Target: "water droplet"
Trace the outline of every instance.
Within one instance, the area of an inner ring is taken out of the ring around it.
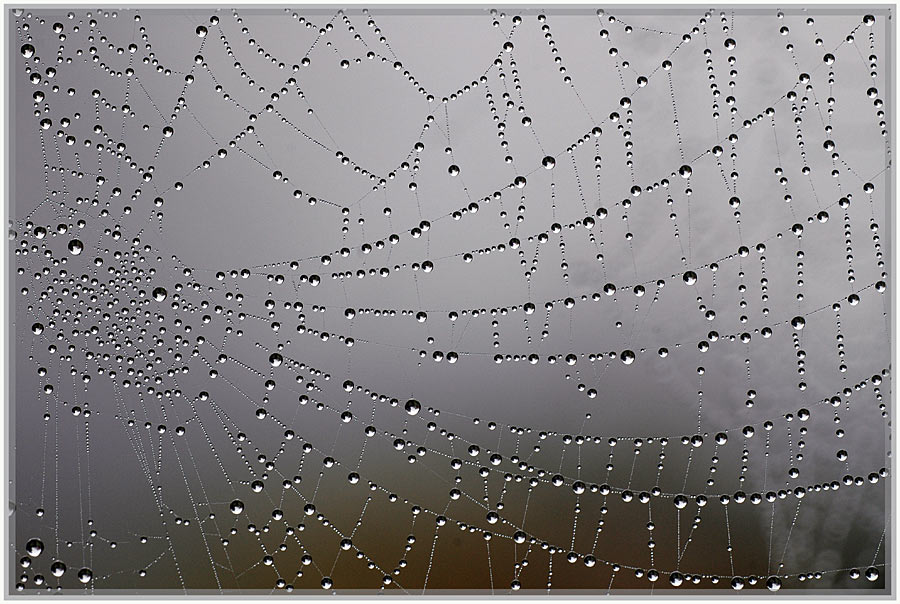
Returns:
[[[161,286],[156,288],[152,291],[152,295],[156,302],[163,302],[167,297],[167,290]]]
[[[420,412],[421,408],[420,402],[414,399],[409,399],[406,403],[404,407],[406,412],[411,416],[415,416]]]
[[[697,274],[693,271],[688,271],[683,274],[683,280],[685,284],[690,285],[694,285],[697,280]]]
[[[50,567],[50,571],[53,576],[58,577],[63,576],[66,570],[66,566],[63,562],[59,561],[55,561]]]
[[[73,255],[77,255],[81,254],[84,248],[83,243],[78,239],[71,239],[68,244],[68,248],[69,252]]]
[[[230,506],[230,510],[233,514],[238,515],[242,513],[244,509],[244,503],[240,500],[235,499],[231,502]]]
[[[545,156],[542,161],[543,167],[549,170],[554,168],[556,164],[555,158],[551,156]]]
[[[35,54],[35,49],[33,45],[27,43],[23,45],[20,49],[21,53],[24,58],[30,58]]]
[[[34,539],[30,539],[25,545],[25,550],[28,555],[32,557],[36,557],[40,556],[44,549],[44,545],[42,541],[36,538]]]

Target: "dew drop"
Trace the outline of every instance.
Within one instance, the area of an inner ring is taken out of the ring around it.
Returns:
[[[40,556],[44,549],[44,545],[42,541],[38,539],[32,539],[27,542],[25,546],[25,550],[28,555],[32,557],[36,557]]]
[[[68,248],[69,252],[73,255],[77,255],[81,254],[84,248],[83,243],[78,239],[71,239],[68,244]]]

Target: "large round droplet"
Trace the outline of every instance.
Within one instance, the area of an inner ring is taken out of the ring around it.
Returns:
[[[40,556],[44,549],[44,545],[41,540],[35,538],[28,541],[25,546],[25,550],[28,555],[32,557],[36,557]]]
[[[542,163],[543,167],[549,170],[554,168],[556,164],[555,158],[551,156],[547,156],[543,158]]]
[[[688,285],[692,285],[696,283],[697,279],[697,274],[693,271],[688,271],[683,274],[683,279],[684,283]]]
[[[88,568],[83,568],[78,571],[77,578],[82,583],[89,583],[92,579],[93,576],[92,571]]]
[[[624,350],[620,356],[621,360],[624,364],[629,365],[633,363],[635,359],[635,353],[630,350]]]
[[[415,416],[420,412],[421,408],[420,402],[414,399],[409,399],[406,403],[404,407],[406,412],[411,416]]]
[[[35,54],[35,49],[33,45],[27,43],[21,46],[21,53],[24,58],[30,58]]]
[[[161,286],[155,288],[152,292],[153,298],[158,302],[163,302],[167,297],[167,290]]]
[[[230,510],[233,514],[238,515],[242,513],[244,509],[244,503],[240,500],[236,499],[231,502],[230,506]]]
[[[68,247],[69,252],[73,255],[77,255],[81,254],[84,248],[83,243],[78,239],[73,239],[69,241],[67,248]]]
[[[805,320],[802,316],[797,316],[791,319],[791,323],[792,327],[796,330],[802,330],[805,326]]]
[[[766,582],[766,587],[771,591],[778,591],[782,586],[782,582],[780,578],[776,576],[770,576]]]

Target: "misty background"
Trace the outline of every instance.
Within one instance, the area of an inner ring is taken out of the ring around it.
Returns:
[[[891,252],[887,213],[892,26],[885,9],[624,9],[598,14],[594,9],[210,9],[26,9],[8,14],[11,145],[10,251],[15,357],[11,362],[10,585],[94,593],[312,593],[427,592],[641,593],[672,590],[671,573],[687,577],[675,594],[697,589],[731,590],[736,576],[760,594],[773,574],[790,590],[884,593],[889,551]],[[31,538],[44,544],[37,557],[25,551]]]

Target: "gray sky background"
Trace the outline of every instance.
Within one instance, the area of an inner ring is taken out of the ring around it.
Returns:
[[[521,590],[670,590],[669,573],[703,577],[677,588],[731,590],[731,578],[783,577],[783,590],[884,590],[888,488],[865,479],[889,464],[890,330],[889,136],[884,135],[893,30],[883,9],[635,10],[598,15],[592,10],[388,10],[368,10],[29,10],[8,16],[13,139],[11,221],[15,331],[11,585],[102,593],[271,592],[280,578],[297,590],[378,590],[387,574],[391,592]],[[719,495],[787,491],[773,503],[719,503]],[[32,537],[45,546],[26,569],[18,563]],[[872,565],[881,571],[875,582],[849,576]],[[863,477],[864,486],[829,487],[846,476]],[[403,411],[410,398],[422,402],[415,417]],[[57,579],[49,568],[56,559],[69,569]],[[92,569],[91,582],[78,582],[79,568]],[[673,504],[677,494],[690,495],[683,511]],[[535,542],[513,543],[519,529]],[[663,494],[638,501],[656,485]]]

